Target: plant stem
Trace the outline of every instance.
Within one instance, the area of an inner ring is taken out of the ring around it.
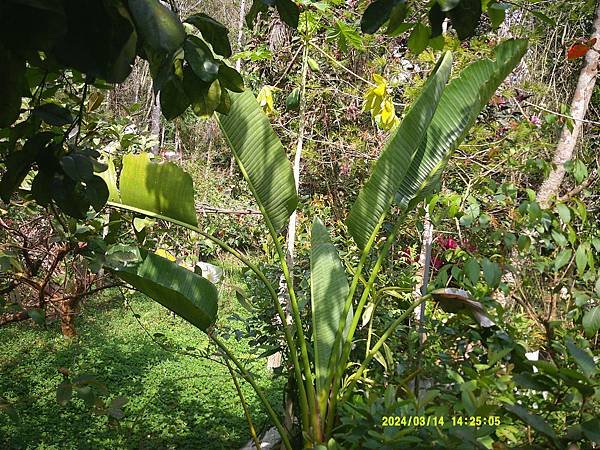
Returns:
[[[290,328],[287,323],[284,312],[278,299],[277,294],[269,281],[261,270],[238,251],[234,249],[223,241],[203,231],[197,226],[181,221],[173,219],[169,219],[170,222],[190,230],[198,233],[216,244],[224,250],[231,254],[252,270],[264,284],[269,292],[282,323],[286,342],[289,348],[290,354],[294,367],[296,379],[298,380],[301,417],[304,424],[308,424],[308,401],[304,385],[302,383],[302,375],[296,349]],[[167,220],[164,217],[146,210],[141,209],[113,202],[107,202],[108,205],[136,212],[163,220]],[[266,222],[274,242],[278,243],[277,238],[277,234],[268,220]],[[263,216],[266,217],[264,210],[261,209]]]
[[[348,314],[350,310],[355,292],[362,275],[362,271],[366,262],[367,258],[376,238],[376,233],[373,234],[363,250],[357,267],[354,274],[338,327],[335,338],[333,348],[339,348],[342,342],[343,336]],[[327,385],[331,385],[334,383],[338,365],[339,352],[331,352],[328,370]],[[382,222],[382,220],[376,229],[378,230]],[[328,410],[328,421],[330,414]]]
[[[405,213],[403,213],[397,219],[392,230],[381,249],[377,260],[373,268],[369,279],[356,308],[353,319],[343,344],[342,353],[340,358],[335,368],[335,373],[332,382],[332,391],[328,413],[326,435],[330,434],[333,428],[338,393],[342,376],[345,369],[350,354],[353,336],[360,320],[362,311],[382,265],[391,247],[394,242],[401,225],[404,223]],[[378,231],[383,223],[384,217],[382,217],[379,223],[366,246],[361,259],[366,258],[365,253],[367,253],[375,239]],[[359,273],[358,268],[356,273]],[[355,293],[351,291],[352,295]],[[353,285],[355,284],[353,279]]]
[[[309,362],[306,341],[303,331],[296,297],[286,260],[279,238],[279,234],[276,230],[268,215],[264,205],[260,201],[258,207],[262,214],[277,252],[288,289],[293,315],[293,321],[298,334],[298,338],[303,364],[304,374],[306,381],[306,385],[303,385],[301,372],[302,368],[299,364],[297,358],[294,362],[295,375],[298,382],[299,391],[301,403],[302,426],[304,431],[308,432],[309,430],[303,428],[308,426],[309,415],[308,410],[311,404],[314,409],[315,401],[315,397],[313,380]],[[239,169],[245,179],[249,180],[250,178],[244,166],[239,164]],[[254,191],[250,182],[250,188],[255,198],[259,198],[255,191]],[[278,312],[282,310],[278,300],[275,301]],[[295,349],[292,341],[289,345],[291,354]],[[284,314],[280,313],[283,322],[287,324]]]
[[[75,138],[75,145],[78,145],[80,135],[84,112],[84,106],[87,95],[89,83],[87,75],[84,85],[84,88],[80,104],[78,117],[77,120],[77,130]]]
[[[346,401],[352,392],[354,386],[372,359],[389,337],[402,322],[411,314],[413,310],[426,300],[431,297],[427,294],[411,304],[407,310],[400,316],[390,324],[384,333],[373,347],[368,353],[366,357],[357,371],[352,377],[352,380],[346,389],[342,398],[342,402]]]
[[[382,265],[391,247],[394,242],[401,225],[404,223],[404,214],[398,217],[398,218],[380,251],[378,258],[372,270],[371,274],[359,301],[354,314],[354,317],[344,343],[344,351],[340,361],[345,366],[349,354],[353,336],[358,325],[364,305],[369,296]]]
[[[227,366],[239,397],[244,411],[244,414],[247,420],[250,433],[253,440],[257,449],[261,448],[252,420],[248,407],[240,387],[239,383],[235,374],[228,359],[225,359]]]
[[[315,433],[319,430],[317,413],[315,414],[316,403],[315,402],[315,390],[314,385],[307,348],[306,339],[303,332],[302,323],[297,300],[290,272],[288,268],[282,248],[279,242],[275,240],[275,243],[288,289],[293,318],[298,336],[298,342],[300,349],[303,365],[305,381],[305,395],[307,395],[308,405],[308,413],[311,417],[306,420],[313,419],[311,420]],[[302,378],[297,378],[297,385],[301,388],[303,384]]]
[[[217,345],[234,364],[238,369],[245,380],[250,384],[265,407],[267,412],[281,436],[284,445],[287,450],[292,450],[292,447],[287,430],[282,425],[276,413],[269,402],[261,388],[257,385],[255,381],[247,370],[231,352],[220,339],[213,335],[208,335],[211,340]]]
[[[305,387],[302,381],[302,375],[296,347],[294,341],[290,328],[287,322],[286,315],[283,309],[276,293],[272,285],[261,270],[240,253],[221,240],[209,234],[196,229],[198,233],[215,243],[228,252],[237,258],[253,271],[266,286],[282,323],[286,342],[289,348],[290,354],[294,368],[296,378],[298,381],[301,418],[306,426],[309,419],[309,405]],[[273,241],[277,242],[275,237]],[[280,246],[277,247],[281,250]]]

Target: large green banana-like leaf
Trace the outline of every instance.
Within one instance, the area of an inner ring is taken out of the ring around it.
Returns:
[[[347,295],[349,290],[347,278],[336,248],[331,242],[328,231],[319,219],[315,218],[312,226],[310,263],[311,267],[311,300],[314,352],[314,361],[316,377],[317,390],[319,394],[328,388],[326,385],[328,365]],[[319,398],[327,398],[320,395]]]
[[[136,155],[132,154],[125,155],[123,159],[123,167],[119,180],[120,201],[114,183],[114,179],[108,176],[104,177],[111,193],[111,199],[109,205],[123,208],[190,227],[197,228],[197,218],[195,209],[193,184],[190,176],[174,163],[155,163],[150,160],[149,154],[144,153]]]
[[[229,93],[233,103],[227,115],[216,114],[221,128],[231,148],[239,167],[251,190],[265,218],[277,233],[286,224],[291,214],[295,209],[298,201],[292,169],[282,144],[272,128],[270,123],[251,92],[247,91],[240,94]]]
[[[118,203],[121,201],[120,196],[117,185],[117,177],[116,170],[113,159],[111,157],[107,162],[107,169],[103,172],[96,174],[103,179],[107,185],[109,191],[109,195],[108,202]]]
[[[218,295],[216,287],[207,280],[191,271],[184,268],[176,263],[152,253],[140,252],[143,256],[142,260],[130,265],[118,265],[108,266],[115,274],[141,292],[158,302],[198,328],[205,331],[216,321]]]
[[[473,63],[461,72],[460,76],[450,82],[444,91],[437,109],[408,171],[402,181],[395,200],[404,208],[415,203],[425,195],[435,183],[451,155],[465,137],[482,110],[503,80],[509,75],[519,62],[527,49],[527,40],[509,40],[495,47],[495,60],[484,59]]]
[[[174,163],[153,163],[147,153],[137,155],[130,154],[123,157],[123,167],[119,180],[119,190],[116,185],[116,177],[112,160],[104,177],[111,194],[109,205],[165,220],[193,229],[198,229],[194,205],[194,193],[191,177]],[[218,295],[215,286],[201,276],[165,258],[140,250],[141,258],[133,263],[125,264],[113,262],[112,258],[107,258],[106,266],[123,280],[177,314],[195,326],[205,331],[216,320]]]
[[[360,192],[350,212],[347,222],[349,231],[360,248],[364,249],[371,238],[378,230],[386,214],[394,200],[394,196],[400,187],[420,145],[426,135],[428,128],[433,117],[449,77],[452,63],[452,55],[447,51],[441,58],[432,74],[427,81],[421,93],[409,110],[401,123],[385,145],[369,179]]]

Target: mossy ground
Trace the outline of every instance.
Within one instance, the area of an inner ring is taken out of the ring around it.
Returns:
[[[83,307],[77,323],[79,335],[72,340],[62,337],[57,323],[51,323],[45,329],[28,322],[0,328],[0,395],[16,414],[16,420],[0,409],[0,448],[75,449],[135,448],[158,449],[176,448],[205,449],[238,448],[247,441],[249,434],[242,407],[227,368],[216,362],[173,353],[158,345],[152,335],[159,333],[160,341],[177,348],[206,348],[208,341],[204,334],[148,298],[136,294],[129,298],[130,308],[126,307],[117,290],[89,300]],[[56,389],[64,378],[58,368],[67,368],[73,376],[90,374],[107,387],[106,400],[122,395],[129,400],[123,408],[125,416],[119,421],[94,413],[76,395],[65,407],[57,404]],[[248,366],[275,406],[281,405],[282,382],[271,379],[263,359],[251,362]],[[243,393],[253,412],[253,419],[258,429],[269,426],[268,418],[250,386],[242,382]],[[225,291],[220,309],[220,320],[225,321],[231,313],[244,314]],[[233,337],[227,342],[239,358],[253,360],[247,342]]]

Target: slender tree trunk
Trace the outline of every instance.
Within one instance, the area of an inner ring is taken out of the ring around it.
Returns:
[[[299,117],[299,128],[295,155],[294,159],[293,170],[296,191],[299,192],[300,171],[306,122],[306,83],[308,71],[308,43],[305,41],[303,50],[301,86],[300,87],[301,93]],[[291,215],[288,227],[287,240],[286,261],[293,280],[294,251],[296,232],[297,214],[295,210]],[[293,415],[294,408],[293,399],[287,388],[284,400],[284,425],[287,429],[292,430],[294,424]],[[285,302],[286,319],[289,324],[292,320],[289,296],[285,295],[279,300]],[[281,354],[278,352],[270,357],[266,366],[273,368],[281,364]],[[280,293],[287,294],[285,287],[285,282],[282,277],[280,284]],[[296,380],[297,383],[302,383],[302,380]],[[292,380],[288,380],[289,385]]]
[[[237,51],[240,52],[242,48],[243,31],[244,27],[245,10],[246,0],[241,0],[240,6],[239,21],[238,29],[237,44]],[[241,59],[237,59],[236,64],[236,70],[239,72],[241,68]]]
[[[430,275],[431,255],[434,228],[430,218],[428,206],[425,210],[425,215],[423,223],[422,242],[419,260],[419,268],[417,272],[414,295],[415,300],[426,294]],[[426,335],[424,329],[424,323],[426,319],[425,312],[426,305],[422,302],[413,312],[415,323],[418,323],[419,337],[419,346],[418,367],[421,368],[421,348],[426,340]],[[415,396],[419,397],[421,392],[421,377],[417,375],[414,381],[414,390]]]
[[[183,159],[183,151],[181,143],[181,139],[179,130],[178,121],[176,121],[178,120],[174,121],[174,150],[177,158],[180,163]]]
[[[150,131],[152,135],[156,137],[157,141],[160,142],[161,138],[161,118],[160,97],[160,93],[157,93],[153,98],[151,109],[150,120]],[[152,147],[152,153],[156,155],[159,153],[159,145],[158,143]]]
[[[558,197],[560,193],[560,188],[566,172],[564,164],[571,159],[582,127],[582,121],[587,111],[588,107],[597,78],[600,46],[600,1],[596,10],[593,26],[594,30],[590,38],[597,40],[593,48],[587,52],[571,104],[571,115],[573,119],[572,130],[565,124],[553,158],[553,169],[538,191],[537,200],[542,208],[549,207],[552,199]]]
[[[299,191],[300,166],[303,147],[305,128],[305,116],[306,104],[305,99],[306,81],[308,70],[308,45],[305,45],[303,52],[301,92],[299,119],[299,129],[293,169],[296,191]],[[293,274],[294,256],[294,250],[296,231],[297,214],[295,210],[291,216],[289,221],[287,237],[287,241],[286,261],[291,274]],[[268,360],[267,367],[272,368],[279,367],[281,359],[281,354],[277,353],[270,356]],[[289,300],[285,294],[281,300],[285,303],[286,315],[289,323],[291,321],[291,316]],[[283,275],[280,280],[280,295],[285,292],[285,283]]]
[[[59,307],[60,313],[60,317],[61,331],[63,336],[68,337],[74,337],[77,333],[75,325],[75,316],[77,312],[78,308],[78,299],[74,298],[73,299],[69,299],[62,302]]]
[[[427,207],[423,223],[422,241],[420,254],[418,262],[419,267],[417,271],[414,294],[415,300],[423,296],[426,292],[429,275],[429,268],[431,260],[431,249],[433,237],[433,232],[434,228],[431,222],[429,212]],[[424,305],[419,305],[413,312],[415,321],[420,322],[424,317]]]
[[[246,2],[245,0],[241,0],[240,6],[238,27],[237,46],[236,52],[240,52],[242,48],[243,33],[244,25]],[[230,161],[229,174],[230,178],[232,176],[235,168],[235,158],[232,156]],[[241,69],[241,59],[237,59],[235,67],[239,73]],[[279,365],[275,366],[279,368]]]
[[[299,117],[299,129],[295,156],[294,161],[293,169],[296,191],[299,192],[300,169],[306,122],[306,104],[305,97],[308,60],[308,45],[305,45],[303,51],[302,68],[301,93]],[[287,254],[288,264],[291,270],[294,263],[294,250],[296,231],[297,214],[295,210],[291,215],[288,229],[287,242]]]
[[[77,259],[72,265],[72,269],[71,278],[68,284],[69,288],[66,293],[74,297],[62,301],[59,305],[61,330],[64,337],[73,337],[77,335],[75,323],[75,318],[78,312],[81,299],[79,295],[84,293],[87,289],[88,274],[87,269],[87,265],[83,260]]]

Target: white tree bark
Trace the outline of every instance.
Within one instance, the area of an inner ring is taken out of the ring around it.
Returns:
[[[433,238],[433,232],[434,228],[431,222],[428,208],[427,207],[423,223],[422,241],[418,265],[419,265],[416,276],[415,289],[413,293],[415,301],[426,293],[429,276],[429,269],[431,262],[431,249]],[[420,323],[424,314],[424,303],[413,310],[413,316],[416,323]]]
[[[246,2],[245,0],[241,0],[239,18],[238,32],[237,41],[237,52],[240,52],[242,49],[242,44],[244,24],[245,12],[245,6]],[[239,72],[241,68],[241,59],[237,59],[236,64],[236,70]]]
[[[303,50],[302,68],[301,91],[299,118],[299,129],[293,168],[296,191],[298,192],[299,188],[300,172],[300,166],[304,140],[305,128],[306,104],[305,99],[307,72],[308,74],[308,46],[306,43]],[[296,232],[297,214],[295,210],[290,217],[288,226],[286,254],[286,262],[289,270],[293,277],[294,255],[294,251]],[[280,301],[285,304],[286,317],[289,324],[291,321],[291,310],[283,276],[280,278],[280,287],[279,291]],[[267,362],[267,368],[275,368],[280,366],[281,362],[281,354],[279,352],[270,356]]]
[[[151,107],[150,120],[150,131],[152,135],[156,137],[158,143],[152,147],[152,153],[156,155],[159,153],[159,149],[161,138],[161,118],[160,97],[160,93],[158,93],[154,96]]]
[[[572,158],[579,134],[582,128],[582,122],[588,109],[588,107],[597,78],[600,46],[600,1],[597,6],[593,27],[593,32],[589,39],[596,38],[596,42],[592,49],[587,52],[571,104],[571,115],[573,119],[572,131],[565,123],[553,159],[553,168],[547,179],[543,183],[537,192],[537,201],[543,209],[549,207],[552,199],[559,196],[560,188],[566,172],[564,164]]]

